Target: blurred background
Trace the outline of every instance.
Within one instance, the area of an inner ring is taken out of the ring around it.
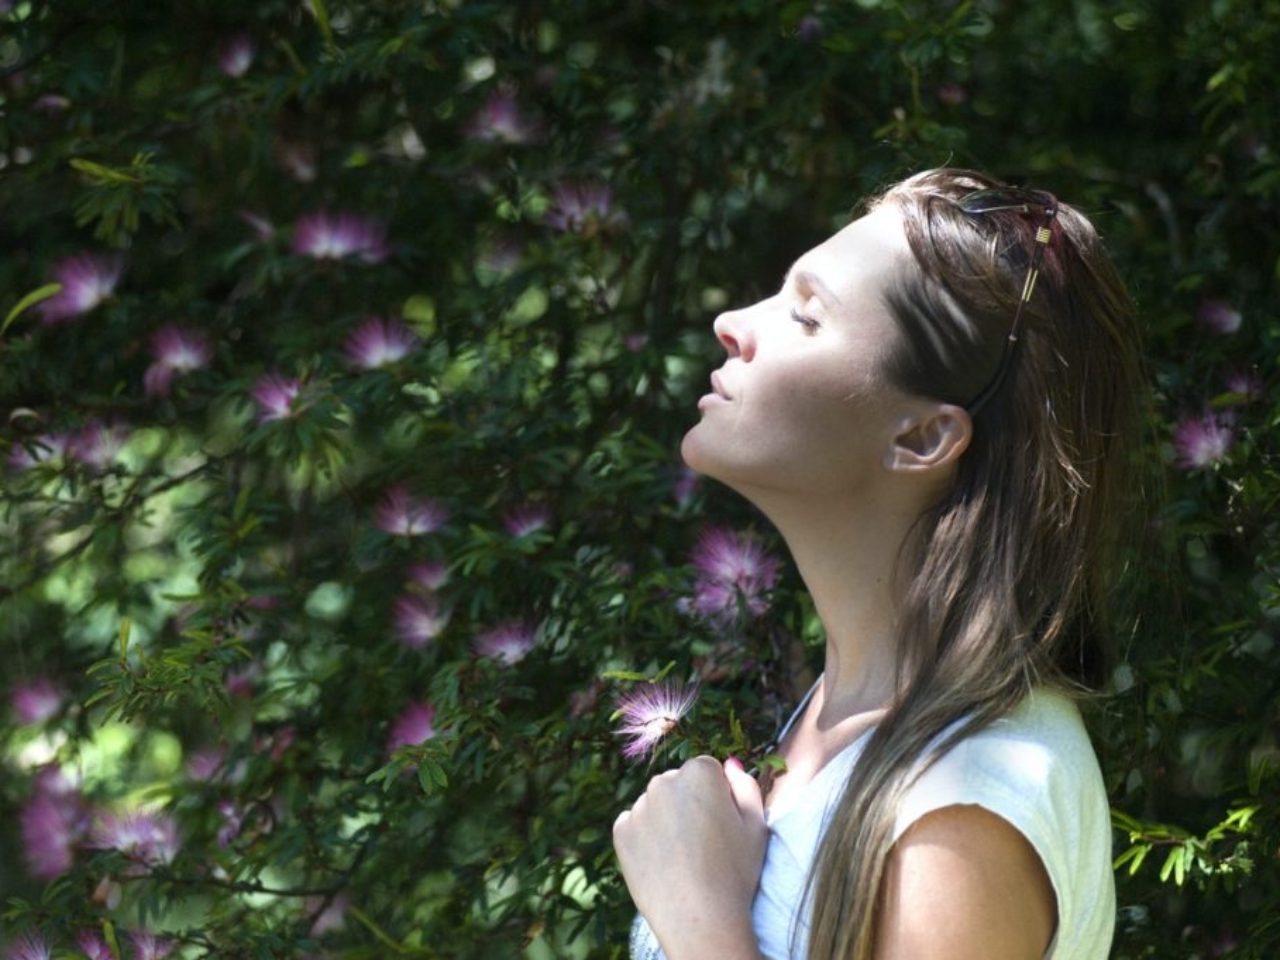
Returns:
[[[1153,476],[1149,543],[1131,552],[1109,696],[1087,715],[1113,801],[1119,909],[1114,957],[1264,958],[1280,953],[1280,650],[1280,534],[1277,95],[1271,70],[1280,38],[1276,0],[1074,2],[427,0],[94,3],[0,0],[0,946],[8,957],[621,957],[633,911],[613,858],[609,825],[655,772],[703,750],[757,759],[821,661],[822,629],[769,524],[732,493],[683,469],[676,450],[721,351],[709,329],[716,312],[775,290],[792,259],[848,221],[859,198],[926,166],[970,166],[1052,192],[1091,215],[1131,286],[1146,334],[1156,393],[1148,434],[1134,440]]]

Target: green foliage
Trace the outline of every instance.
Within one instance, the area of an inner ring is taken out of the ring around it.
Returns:
[[[1089,718],[1113,800],[1120,901],[1115,957],[1274,957],[1280,950],[1280,670],[1276,643],[1280,601],[1280,297],[1280,113],[1271,81],[1280,2],[894,2],[510,3],[499,1],[122,4],[0,2],[0,312],[0,449],[11,454],[0,489],[0,645],[7,697],[46,677],[59,694],[47,716],[0,716],[0,880],[5,932],[35,929],[70,952],[76,930],[96,929],[119,957],[142,927],[174,937],[183,956],[621,957],[632,912],[611,851],[610,824],[656,771],[702,751],[776,769],[767,745],[821,653],[820,624],[794,573],[784,577],[765,616],[717,626],[688,613],[690,549],[702,525],[761,526],[745,503],[721,490],[679,493],[678,443],[719,349],[708,326],[716,311],[772,291],[794,257],[843,223],[857,198],[913,170],[952,162],[1047,188],[1091,214],[1134,292],[1146,324],[1157,393],[1150,448],[1164,494],[1153,500],[1152,548],[1135,551],[1121,591],[1137,620],[1119,639],[1112,694]],[[702,681],[699,702],[646,763],[622,760],[614,709],[623,690],[662,678]],[[172,850],[104,846],[66,807],[38,807],[49,762],[65,770],[90,821],[144,807],[174,818]],[[69,292],[55,265],[81,252],[124,256],[121,280],[82,311],[55,319]],[[348,339],[371,316],[403,321],[419,339],[405,355],[365,370],[348,356]],[[371,221],[354,251],[306,247],[307,219],[322,213]],[[392,489],[442,510],[429,532],[391,533],[377,522]],[[515,663],[476,654],[481,637],[511,621],[533,629],[536,645]],[[1231,434],[1223,449],[1189,466],[1183,424],[1211,412]],[[158,361],[157,336],[170,325],[206,338],[203,362]],[[298,388],[273,418],[254,396],[269,373]],[[406,642],[397,621],[402,607],[442,621],[430,640]],[[546,525],[516,534],[503,518],[528,505],[545,512]],[[219,62],[238,33],[254,42],[245,69]],[[434,735],[397,740],[413,707]],[[417,565],[442,563],[448,579],[425,587]]]

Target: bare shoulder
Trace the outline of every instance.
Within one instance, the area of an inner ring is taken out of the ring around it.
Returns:
[[[1051,939],[1056,922],[1056,898],[1044,865],[1028,840],[1008,821],[978,805],[951,805],[929,813],[914,823],[892,847],[880,891],[875,960],[901,960],[924,957],[944,960],[1040,960]]]

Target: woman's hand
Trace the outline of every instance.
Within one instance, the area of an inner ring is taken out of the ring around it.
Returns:
[[[751,927],[751,906],[762,867],[767,836],[760,788],[735,759],[722,765],[710,756],[699,756],[684,763],[680,769],[655,776],[632,808],[618,816],[613,828],[614,845],[631,896],[669,958],[756,957],[759,949]]]

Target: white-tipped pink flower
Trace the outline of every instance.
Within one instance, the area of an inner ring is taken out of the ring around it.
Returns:
[[[401,360],[417,346],[419,339],[404,323],[396,320],[386,320],[375,316],[367,319],[348,336],[344,345],[346,356],[354,366],[367,370],[378,368]]]
[[[513,665],[523,660],[537,643],[536,630],[526,622],[511,619],[477,635],[473,642],[473,650],[478,655],[497,660],[505,665]]]
[[[317,175],[317,168],[314,148],[310,144],[298,142],[284,142],[278,146],[278,159],[287,172],[298,182],[307,183],[314,181]]]
[[[212,359],[213,351],[209,339],[201,332],[174,325],[167,325],[157,330],[152,336],[151,347],[154,361],[144,374],[144,389],[148,396],[168,396],[174,376],[184,374],[207,366]]]
[[[702,533],[691,555],[691,560],[698,574],[690,607],[693,612],[715,622],[729,624],[736,618],[741,601],[751,616],[759,616],[768,610],[767,594],[777,583],[781,567],[780,561],[766,553],[754,537],[722,528],[714,528]]]
[[[171,863],[176,855],[179,845],[176,823],[167,813],[136,810],[128,813],[103,813],[91,829],[91,846],[118,850],[144,867]]]
[[[549,509],[545,504],[535,503],[527,503],[513,508],[507,512],[503,519],[503,526],[510,537],[517,538],[527,536],[535,532],[545,529],[551,523],[551,514]]]
[[[19,723],[28,725],[41,723],[57,714],[60,710],[64,701],[63,692],[48,678],[37,678],[26,683],[19,683],[13,690],[11,696],[11,704]]]
[[[163,960],[171,954],[176,946],[176,942],[171,938],[157,936],[148,931],[138,930],[130,934],[133,960]]]
[[[52,271],[52,280],[62,285],[61,291],[38,305],[44,323],[52,324],[90,312],[113,293],[123,273],[124,261],[120,255],[98,255],[85,253],[67,258],[55,265]]]
[[[492,240],[485,245],[477,260],[477,266],[480,270],[502,275],[508,274],[516,269],[522,261],[525,251],[524,245],[517,239],[509,236],[503,236]]]
[[[392,723],[387,744],[387,751],[392,752],[402,746],[419,744],[436,736],[434,721],[436,711],[433,705],[423,702],[416,702],[409,705]]]
[[[411,595],[405,595],[398,598],[394,607],[394,618],[397,635],[406,646],[412,649],[421,649],[441,633],[449,621],[449,613],[433,600]]]
[[[95,931],[86,929],[77,933],[75,938],[80,952],[89,960],[115,960],[103,937]]]
[[[11,943],[7,949],[5,955],[6,960],[52,960],[52,949],[50,945],[41,935],[33,931],[20,936]]]
[[[628,739],[621,752],[625,758],[632,759],[651,753],[663,738],[675,728],[696,701],[698,693],[697,687],[668,680],[657,684],[645,683],[634,687],[622,694],[617,703],[621,721],[616,733]]]
[[[102,470],[113,464],[129,437],[129,432],[124,425],[117,423],[108,424],[96,419],[87,423],[73,436],[67,451],[68,455],[94,470]]]
[[[625,215],[614,209],[611,187],[597,183],[573,183],[559,185],[553,189],[551,205],[546,214],[547,223],[558,230],[592,235],[600,230],[619,225],[625,222]]]
[[[467,135],[474,140],[520,144],[529,142],[536,133],[536,125],[523,114],[514,95],[510,91],[500,90],[493,93],[467,126]]]
[[[7,461],[9,467],[14,470],[26,470],[42,462],[61,459],[67,455],[73,439],[69,433],[44,433],[33,439],[25,445],[16,441],[11,445]]]
[[[1220,414],[1216,415],[1210,412],[1196,417],[1189,417],[1181,421],[1175,429],[1173,439],[1177,465],[1187,469],[1205,468],[1220,460],[1226,455],[1234,440],[1234,433],[1227,418]]]
[[[226,747],[216,746],[198,749],[191,752],[187,759],[186,768],[187,775],[193,780],[204,782],[211,781],[222,772],[227,755]]]
[[[448,569],[445,563],[438,561],[423,561],[409,566],[407,573],[410,586],[429,592],[436,592],[448,582]]]
[[[295,225],[293,239],[293,252],[317,259],[341,259],[353,257],[370,264],[381,262],[390,254],[385,237],[385,227],[373,220],[348,213],[334,214],[322,211],[302,218]]]
[[[255,48],[252,40],[247,34],[241,33],[226,40],[219,49],[218,60],[220,69],[227,75],[234,78],[238,78],[244,75],[253,63]]]
[[[442,527],[447,518],[447,511],[435,500],[413,497],[402,484],[389,488],[375,510],[375,522],[379,528],[390,534],[404,536],[415,536],[434,532]]]
[[[252,391],[252,395],[259,407],[259,423],[288,419],[294,412],[293,405],[301,390],[301,382],[295,378],[288,378],[273,372],[260,377]]]
[[[1234,333],[1240,328],[1242,321],[1242,316],[1230,303],[1219,299],[1204,299],[1200,304],[1197,310],[1196,317],[1201,324],[1213,332],[1222,335]]]

